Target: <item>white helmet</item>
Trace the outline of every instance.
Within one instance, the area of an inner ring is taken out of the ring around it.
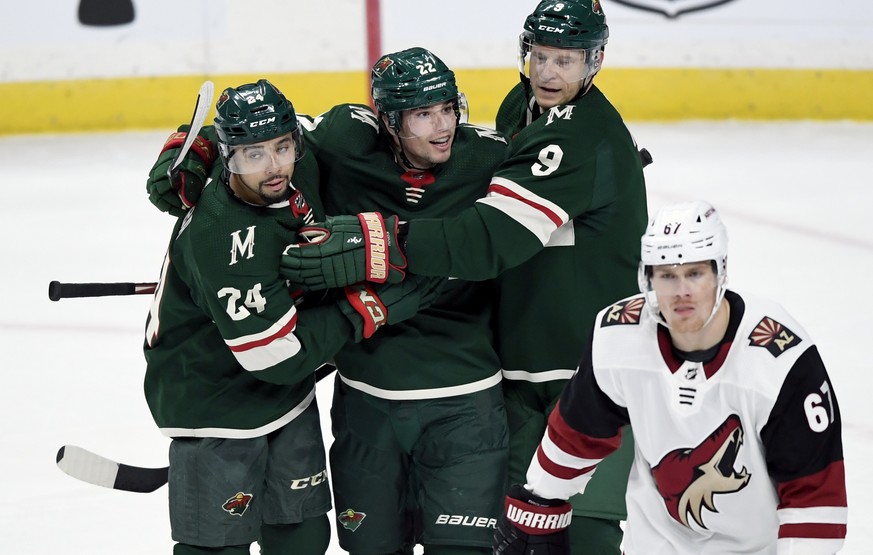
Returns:
[[[651,285],[651,267],[656,265],[681,264],[708,261],[714,261],[717,280],[716,297],[712,312],[704,325],[708,324],[716,312],[724,296],[727,280],[726,267],[728,239],[726,229],[714,207],[705,201],[691,201],[677,204],[660,209],[650,220],[645,233],[641,239],[641,261],[639,266],[638,279],[640,290],[646,295],[646,305],[657,321],[667,326],[660,312],[656,297]]]

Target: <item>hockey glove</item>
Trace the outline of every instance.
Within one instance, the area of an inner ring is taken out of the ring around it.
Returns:
[[[214,127],[208,126],[203,128],[178,167],[179,173],[177,182],[173,183],[168,175],[168,171],[186,138],[189,125],[182,125],[177,132],[170,135],[150,172],[146,187],[149,194],[149,200],[159,209],[177,217],[183,215],[185,211],[196,203],[206,182],[217,156]]]
[[[505,513],[498,521],[494,536],[493,551],[495,555],[570,555],[568,528],[572,517],[572,507],[566,501],[555,499],[546,499],[539,497],[517,483],[511,487],[505,499]]]
[[[311,291],[346,286],[365,281],[376,283],[400,283],[405,277],[406,258],[397,241],[398,217],[394,216],[386,218],[375,212],[367,212],[352,216],[327,217],[324,223],[299,229],[298,234],[304,239],[300,243],[289,245],[284,251],[280,266],[280,274],[289,281]]]
[[[444,278],[410,276],[400,284],[373,285],[366,282],[344,287],[346,299],[338,301],[339,307],[355,328],[355,343],[370,337],[384,324],[394,324],[410,318],[418,312],[430,306],[439,295]]]

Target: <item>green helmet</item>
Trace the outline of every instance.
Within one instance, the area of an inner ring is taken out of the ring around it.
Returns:
[[[261,79],[257,83],[228,88],[223,91],[216,105],[215,130],[218,137],[219,147],[225,167],[229,167],[228,160],[232,154],[234,146],[252,144],[292,134],[295,142],[296,159],[301,158],[303,151],[303,144],[294,107],[279,90],[266,79]]]
[[[373,101],[378,111],[387,115],[391,126],[399,130],[400,123],[399,112],[448,101],[454,102],[459,115],[459,94],[454,74],[443,61],[425,48],[416,47],[382,56],[372,67],[371,77]]]
[[[598,0],[542,0],[533,12],[525,19],[523,36],[532,43],[561,48],[591,49],[603,47],[607,42],[609,34],[604,13]]]

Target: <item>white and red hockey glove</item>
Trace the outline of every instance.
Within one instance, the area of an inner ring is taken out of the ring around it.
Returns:
[[[399,222],[397,216],[384,217],[378,212],[368,212],[350,216],[327,217],[323,223],[301,228],[298,233],[303,240],[287,247],[283,253],[279,272],[285,279],[310,291],[342,287],[365,281],[376,283],[399,283],[405,278],[406,259],[397,239]]]
[[[532,493],[521,485],[516,484],[511,487],[505,499],[505,513],[498,521],[494,537],[493,547],[495,555],[570,555],[568,527],[572,517],[572,508],[567,501],[556,499],[544,499]]]

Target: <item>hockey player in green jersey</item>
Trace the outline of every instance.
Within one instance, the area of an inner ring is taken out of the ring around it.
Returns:
[[[346,345],[335,357],[339,375],[332,412],[334,437],[331,464],[340,545],[349,552],[365,554],[411,552],[414,544],[421,543],[428,555],[467,555],[490,553],[495,517],[501,513],[506,480],[507,434],[499,361],[492,344],[490,284],[452,280],[432,307],[403,324],[386,328],[365,343]],[[459,123],[465,104],[452,73],[438,57],[420,47],[382,56],[372,69],[373,97],[378,113],[363,105],[343,104],[315,118],[300,117],[308,153],[314,155],[321,177],[319,199],[330,214],[375,210],[393,213],[407,219],[455,214],[486,194],[490,176],[505,156],[506,140],[493,130]],[[184,209],[159,160],[148,185],[152,201],[162,209]],[[191,154],[182,166],[189,170],[189,184],[203,179],[203,161]],[[314,240],[320,232],[312,228],[308,234]],[[391,281],[403,270],[392,269]],[[171,159],[173,150],[161,155]]]
[[[491,283],[451,280],[444,293],[431,307],[364,344],[346,346],[335,357],[339,375],[332,411],[334,443],[331,449],[331,473],[338,512],[349,508],[349,515],[340,514],[338,532],[341,547],[352,553],[393,553],[419,542],[427,555],[490,553],[494,511],[502,511],[508,438],[502,398],[500,364],[491,342]],[[492,130],[458,123],[465,105],[452,72],[439,58],[421,47],[382,56],[374,65],[371,76],[375,114],[365,105],[340,105],[316,118],[304,122],[308,148],[313,152],[321,170],[321,199],[328,213],[340,214],[372,209],[399,215],[402,220],[455,214],[485,195],[491,173],[505,157],[506,140]],[[359,514],[367,514],[358,527]]]
[[[326,513],[332,508],[315,394],[314,370],[327,361],[350,340],[368,336],[386,320],[391,323],[414,314],[433,292],[428,287],[360,286],[349,288],[338,300],[299,310],[291,291],[278,273],[279,254],[295,230],[313,217],[306,200],[291,184],[292,177],[316,170],[311,156],[303,157],[303,141],[292,104],[265,79],[258,82],[224,90],[218,102],[215,123],[222,164],[216,164],[212,183],[204,189],[198,205],[176,223],[146,327],[145,355],[147,362],[144,390],[152,415],[163,433],[172,438],[170,446],[169,497],[170,519],[175,555],[218,554],[248,554],[252,541],[259,540],[264,555],[284,553],[324,554],[331,533]],[[210,160],[216,151],[206,139],[197,141],[198,156]]]
[[[409,221],[396,239],[403,246],[410,273],[486,280],[498,275],[497,344],[503,366],[511,439],[511,479],[521,480],[545,428],[547,415],[582,354],[595,315],[601,307],[635,292],[639,237],[645,227],[647,215],[645,186],[638,149],[617,111],[592,82],[602,64],[608,29],[598,0],[541,1],[525,22],[520,41],[521,83],[509,93],[498,114],[498,128],[513,137],[506,160],[495,172],[487,195],[465,211],[451,218]],[[623,447],[600,466],[583,499],[574,497],[573,554],[619,553],[620,522],[626,515],[624,495],[632,454],[632,436],[627,430]],[[358,250],[330,240],[289,250],[282,263],[285,275],[313,289],[333,287],[361,279],[367,264]],[[348,216],[329,217],[326,227],[346,221]],[[346,263],[353,258],[360,267]]]
[[[334,357],[339,373],[332,411],[334,440],[330,454],[340,545],[352,554],[411,552],[413,542],[423,544],[426,555],[469,555],[490,553],[494,511],[500,514],[505,486],[508,440],[502,397],[500,363],[491,343],[491,283],[451,280],[435,304],[405,322],[387,329],[365,344],[347,345]],[[459,123],[464,103],[453,73],[438,57],[420,47],[382,56],[374,65],[371,74],[373,98],[377,113],[362,105],[340,105],[314,119],[302,119],[309,149],[318,161],[321,177],[320,197],[328,214],[376,210],[398,215],[405,220],[455,214],[485,195],[491,173],[504,158],[507,141],[492,130]]]

